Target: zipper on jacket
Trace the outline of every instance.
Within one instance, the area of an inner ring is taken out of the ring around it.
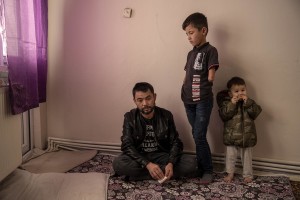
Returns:
[[[242,100],[241,104],[240,108],[241,106],[241,122],[242,132],[243,144],[243,148],[245,148],[245,137],[244,122],[244,111],[243,107],[244,109],[243,105],[244,103]]]

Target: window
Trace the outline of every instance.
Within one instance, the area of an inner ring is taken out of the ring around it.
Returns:
[[[0,0],[0,87],[3,86],[7,86],[8,84],[8,78],[7,61],[7,52],[6,33],[5,25],[4,6],[4,0]]]
[[[5,22],[5,20],[4,0],[0,0],[0,87],[7,86],[8,86],[8,69],[7,50],[6,29]],[[22,120],[21,124],[22,128],[22,151],[23,155],[24,155],[32,149],[32,142],[31,138],[32,138],[30,122],[30,111],[25,111],[27,112],[22,113]]]

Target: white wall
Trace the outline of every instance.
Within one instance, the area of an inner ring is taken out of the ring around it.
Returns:
[[[256,121],[258,135],[258,143],[254,151],[254,157],[300,162],[299,152],[300,134],[299,116],[300,80],[300,22],[300,1],[292,0],[239,1],[235,0],[222,1],[216,0],[209,1],[189,0],[124,0],[120,1],[104,0],[50,0],[49,5],[49,61],[47,93],[47,132],[48,136],[119,144],[122,130],[123,114],[135,106],[132,100],[131,89],[137,81],[147,81],[152,83],[158,95],[157,105],[168,109],[173,112],[178,130],[185,145],[185,150],[195,151],[191,132],[180,97],[180,92],[187,52],[192,48],[188,42],[185,33],[181,28],[181,24],[188,15],[194,12],[204,12],[208,18],[209,28],[208,41],[219,50],[220,65],[214,85],[214,92],[224,89],[228,78],[237,75],[245,78],[250,96],[262,106],[263,111]],[[217,106],[215,102],[208,134],[213,153],[223,153],[224,149],[222,141],[222,125],[217,112]],[[134,10],[132,18],[122,18],[124,7],[130,7]]]

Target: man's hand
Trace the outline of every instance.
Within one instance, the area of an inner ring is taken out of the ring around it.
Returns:
[[[168,163],[165,168],[165,175],[167,178],[167,180],[170,180],[173,175],[173,164],[172,163]]]
[[[153,163],[149,162],[146,167],[148,170],[153,179],[158,180],[163,179],[165,175],[164,174],[163,172],[158,165]]]

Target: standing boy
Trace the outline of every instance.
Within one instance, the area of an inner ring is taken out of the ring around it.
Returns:
[[[187,17],[182,26],[188,37],[189,42],[193,45],[193,49],[188,53],[186,65],[184,69],[186,72],[181,92],[181,97],[184,104],[188,120],[192,128],[192,134],[195,142],[198,167],[202,173],[201,178],[201,184],[207,184],[212,182],[212,176],[213,168],[210,148],[207,139],[207,129],[213,105],[213,98],[212,87],[215,75],[215,72],[219,66],[217,49],[211,45],[205,40],[208,32],[208,25],[206,16],[201,13],[194,13]]]
[[[217,94],[217,101],[219,108],[219,114],[224,123],[223,141],[226,146],[226,172],[229,174],[223,179],[227,182],[231,182],[234,176],[235,167],[236,159],[239,152],[243,166],[243,175],[245,183],[251,182],[253,178],[252,165],[252,147],[256,145],[257,141],[256,129],[255,126],[254,121],[261,112],[262,110],[260,106],[252,99],[248,98],[247,91],[245,81],[239,77],[233,77],[228,81],[227,86],[228,90],[223,90]]]

